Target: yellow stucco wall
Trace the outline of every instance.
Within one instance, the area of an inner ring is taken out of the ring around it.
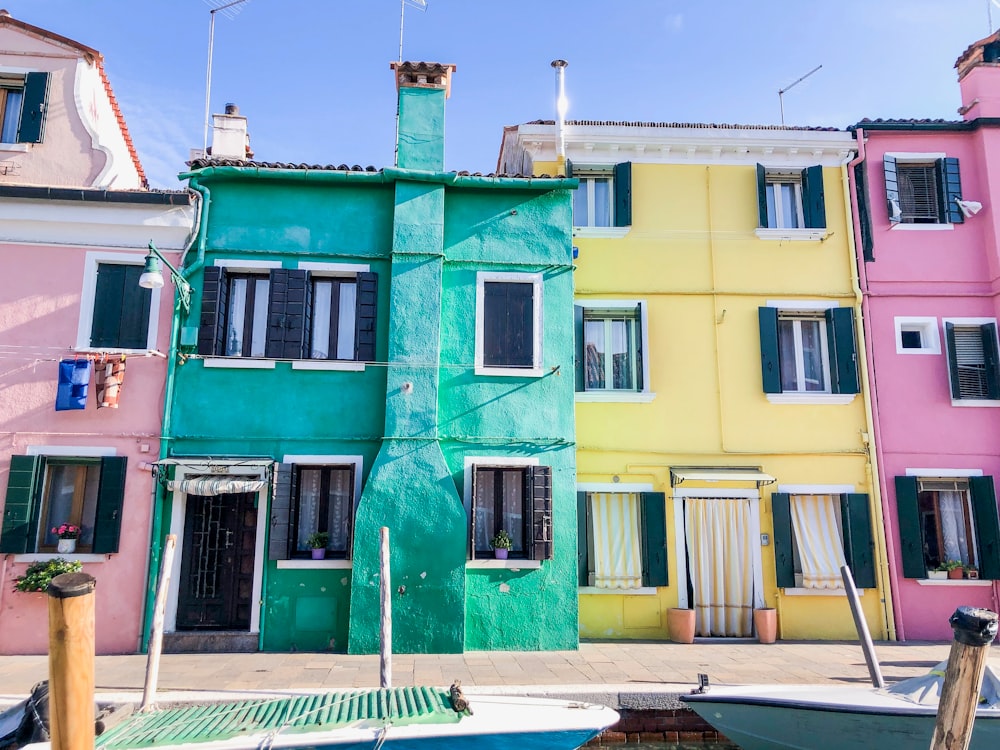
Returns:
[[[650,403],[577,403],[578,483],[643,483],[665,493],[670,584],[653,595],[581,594],[580,631],[581,637],[667,639],[666,610],[678,602],[674,506],[669,466],[759,466],[778,481],[761,489],[761,533],[772,533],[770,494],[781,485],[849,485],[870,496],[876,567],[884,570],[881,518],[866,447],[866,403],[860,394],[849,404],[779,404],[769,402],[762,390],[758,309],[770,300],[820,300],[854,308],[853,254],[841,167],[823,168],[828,233],[822,241],[779,241],[758,239],[755,166],[632,164],[633,225],[625,237],[610,240],[577,236],[576,299],[644,300],[647,306],[649,388],[656,396]],[[765,602],[779,610],[779,635],[791,639],[844,639],[857,636],[845,596],[787,595],[776,587],[773,543],[762,547]],[[861,601],[873,638],[887,638],[891,632],[881,590],[864,591]],[[535,163],[535,173],[553,173],[554,163]],[[864,360],[859,328],[859,366]],[[753,490],[753,483],[732,486]]]

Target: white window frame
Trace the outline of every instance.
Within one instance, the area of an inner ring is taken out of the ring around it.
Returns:
[[[995,408],[1000,407],[1000,400],[992,399],[955,399],[951,394],[951,358],[952,354],[945,343],[948,375],[949,395],[951,406],[958,407],[978,408],[976,407]],[[972,317],[968,318],[941,318],[942,329],[947,322],[957,326],[980,326],[988,324],[997,324],[997,318],[981,317]],[[1000,333],[1000,325],[997,332]]]
[[[765,194],[768,186],[772,186],[771,191],[773,197],[775,225],[766,227],[769,229],[790,230],[804,229],[805,222],[802,195],[802,179],[800,173],[787,170],[765,168]],[[783,225],[784,205],[784,198],[783,193],[777,186],[789,185],[793,187],[795,205],[792,210],[798,225],[788,226]]]
[[[88,251],[84,258],[83,282],[80,300],[80,311],[75,350],[85,352],[128,353],[155,351],[158,324],[161,289],[152,289],[151,293],[146,345],[145,349],[104,348],[92,347],[90,343],[91,331],[93,324],[98,269],[100,264],[111,264],[141,266],[145,263],[145,251],[141,250],[129,253],[100,251]]]
[[[884,156],[889,156],[896,160],[897,165],[920,164],[931,162],[946,158],[947,154],[943,152],[885,152]],[[890,231],[954,231],[954,224],[946,221],[937,223],[905,223],[899,221],[891,223]]]
[[[896,348],[896,354],[941,355],[941,344],[936,317],[895,316],[894,321]],[[902,340],[902,333],[915,331],[920,333],[922,346],[918,348],[904,348]]]
[[[370,272],[370,264],[361,264],[307,261],[298,261],[297,269],[309,271],[310,275],[314,277],[337,278],[357,278],[358,274]],[[365,371],[366,363],[357,361],[337,360],[305,359],[305,360],[292,360],[291,365],[292,370],[317,371],[350,371],[361,372]]]
[[[590,167],[578,167],[574,163],[573,177],[578,179],[580,184],[577,189],[578,193],[586,184],[587,208],[587,224],[576,224],[576,217],[574,213],[574,228],[602,230],[615,228],[615,187],[614,170],[610,168]],[[597,207],[594,186],[595,180],[608,180],[608,225],[600,225],[593,223]]]
[[[471,543],[471,522],[474,502],[473,493],[473,474],[476,466],[524,468],[539,466],[541,461],[536,457],[484,456],[465,455],[463,465],[463,503],[466,515],[466,530],[465,537],[466,555]],[[505,568],[514,570],[523,569],[540,569],[542,561],[527,559],[477,559],[472,560],[466,559],[465,568]]]
[[[475,374],[482,375],[512,377],[539,377],[543,375],[542,359],[543,319],[543,273],[499,272],[477,271],[476,288],[475,350]],[[530,283],[533,288],[532,299],[533,317],[532,368],[497,367],[484,365],[484,302],[485,286],[486,282]]]
[[[609,493],[620,494],[654,492],[654,486],[650,483],[578,483],[576,486],[577,492],[596,493]],[[648,596],[655,596],[658,591],[656,587],[643,587],[636,589],[611,589],[588,586],[578,586],[578,594],[583,595]],[[640,528],[640,540],[645,530]]]
[[[576,300],[574,304],[582,307],[584,311],[597,309],[606,310],[632,310],[639,307],[640,343],[643,354],[641,365],[642,389],[633,391],[607,389],[597,390],[587,390],[576,392],[575,397],[576,402],[628,402],[649,403],[655,399],[656,394],[650,390],[648,323],[648,302],[644,300],[617,300],[587,299],[585,300]]]

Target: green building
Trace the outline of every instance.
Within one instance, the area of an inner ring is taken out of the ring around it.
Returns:
[[[167,534],[177,535],[166,614],[167,650],[327,650],[374,654],[379,648],[379,529],[390,530],[393,651],[443,653],[482,649],[541,650],[577,647],[577,623],[571,202],[575,180],[444,172],[444,108],[455,66],[429,63],[393,63],[400,98],[396,168],[309,167],[248,161],[245,120],[234,110],[217,116],[212,158],[193,161],[188,184],[201,195],[198,233],[179,274],[190,284],[190,311],[179,296],[166,392],[163,456],[157,464],[150,598]],[[502,528],[513,540],[508,559],[496,559],[490,540]]]

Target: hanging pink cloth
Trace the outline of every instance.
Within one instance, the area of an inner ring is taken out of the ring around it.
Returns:
[[[97,408],[113,408],[117,409],[121,390],[123,384],[126,366],[126,360],[124,354],[119,360],[99,362],[96,367]]]

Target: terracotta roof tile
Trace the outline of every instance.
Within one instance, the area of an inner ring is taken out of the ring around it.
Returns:
[[[805,126],[766,125],[706,123],[668,122],[629,121],[574,120],[567,120],[565,125],[576,126],[600,126],[700,129],[753,130],[821,131],[835,132],[842,129],[834,127]],[[530,125],[556,125],[555,121],[541,119],[526,123]]]
[[[384,171],[373,166],[362,167],[358,165],[350,166],[346,164],[335,165],[331,164],[326,165],[298,163],[268,162],[222,158],[200,158],[186,163],[193,170],[224,166],[257,169],[295,170],[379,173]],[[554,178],[549,175],[532,175],[471,172],[467,171],[455,171],[451,173],[465,177],[504,178],[535,179],[546,178]]]

